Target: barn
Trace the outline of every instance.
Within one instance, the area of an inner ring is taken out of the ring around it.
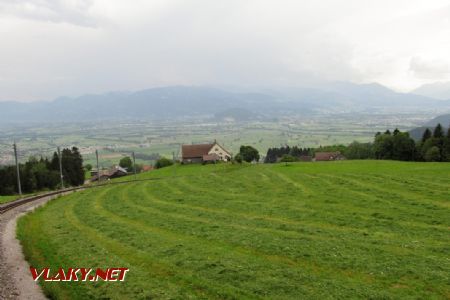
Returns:
[[[231,156],[230,152],[225,149],[225,148],[215,141],[213,143],[207,144],[203,144],[183,145],[181,150],[182,154],[182,163],[203,163],[221,161],[231,161]]]
[[[346,158],[338,151],[336,152],[319,152],[315,153],[314,161],[329,161],[342,160]]]

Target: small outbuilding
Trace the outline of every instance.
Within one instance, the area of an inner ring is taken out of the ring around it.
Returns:
[[[100,171],[100,175],[97,174],[92,177],[91,178],[91,182],[99,180],[99,176],[100,177],[100,181],[124,176],[128,174],[126,169],[123,168],[119,166],[113,166],[113,167],[105,171]]]
[[[315,161],[331,161],[342,160],[346,158],[338,151],[336,152],[319,152],[315,153],[314,160]]]

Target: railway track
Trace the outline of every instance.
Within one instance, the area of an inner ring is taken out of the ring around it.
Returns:
[[[73,191],[81,189],[86,187],[75,187],[77,188],[72,188],[55,191],[25,198],[18,199],[10,202],[5,203],[0,205],[0,214],[2,214],[14,208],[25,204],[31,202],[38,200],[45,197],[57,195],[67,192]]]
[[[58,195],[62,195],[68,192],[72,192],[77,190],[81,190],[99,187],[115,184],[123,184],[135,182],[159,180],[164,179],[164,177],[156,177],[154,178],[141,179],[122,181],[113,182],[109,182],[93,185],[85,185],[77,187],[68,188],[41,194],[39,195],[19,199],[9,202],[0,205],[0,215],[3,214],[12,209],[28,203],[36,201],[45,197]]]

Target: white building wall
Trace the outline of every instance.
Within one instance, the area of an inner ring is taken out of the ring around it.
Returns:
[[[231,158],[230,154],[226,151],[223,147],[216,143],[211,149],[208,153],[209,154],[215,154],[219,156],[221,160],[230,160]]]

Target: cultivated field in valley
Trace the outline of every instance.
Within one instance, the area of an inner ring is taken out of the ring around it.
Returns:
[[[279,299],[320,298],[449,298],[450,294],[448,279],[450,242],[450,163],[413,163],[382,161],[345,161],[339,162],[262,165],[237,165],[177,166],[139,175],[141,179],[153,177],[163,179],[95,188],[57,199],[19,220],[18,235],[30,264],[35,267],[93,267],[130,267],[125,282],[42,283],[46,294],[56,298],[181,298],[275,298]]]
[[[266,119],[259,121],[237,122],[220,122],[213,118],[189,120],[145,121],[125,122],[127,121],[50,124],[34,124],[17,127],[0,125],[0,165],[14,164],[12,144],[14,140],[18,143],[19,161],[25,161],[31,156],[51,156],[57,147],[78,147],[86,163],[95,164],[95,150],[99,150],[100,166],[108,167],[119,162],[120,158],[134,151],[138,163],[149,164],[154,162],[149,156],[157,153],[163,156],[172,157],[172,153],[179,154],[181,144],[201,143],[212,142],[215,138],[230,151],[236,154],[242,144],[251,145],[265,155],[268,148],[287,144],[291,146],[298,145],[302,147],[317,147],[321,145],[348,144],[354,141],[365,142],[372,141],[376,131],[384,131],[388,128],[405,130],[416,127],[432,117],[428,112],[423,114],[376,114],[294,115],[272,120]]]

